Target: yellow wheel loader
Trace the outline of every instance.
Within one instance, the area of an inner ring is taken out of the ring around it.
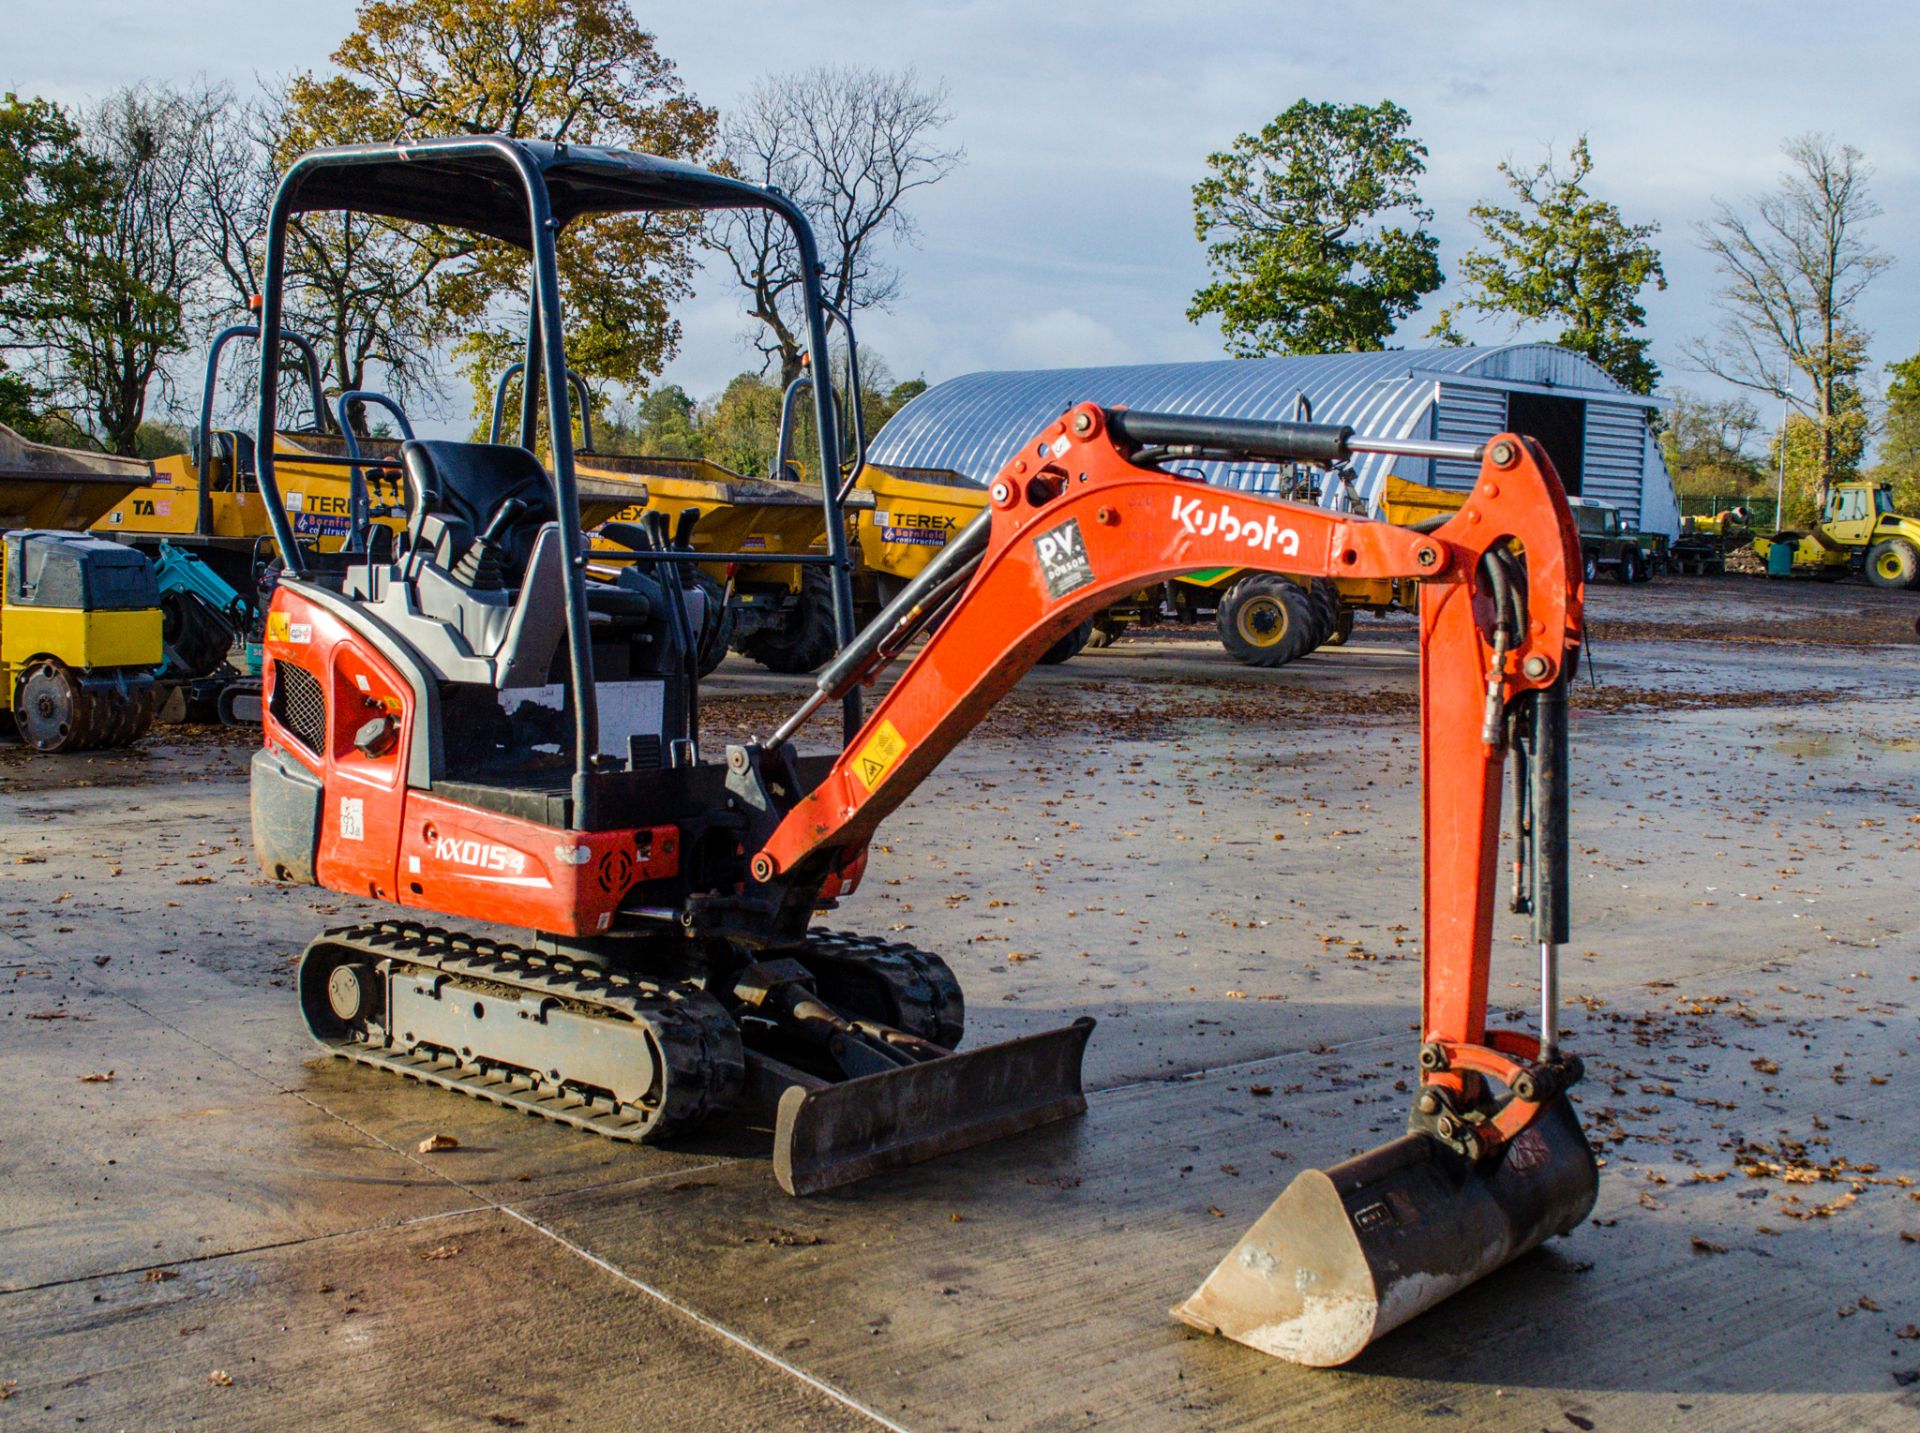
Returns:
[[[78,532],[151,475],[148,463],[29,443],[0,425],[0,711],[1,725],[38,752],[53,754],[129,745],[147,732],[155,712],[155,674],[162,661],[161,617],[155,571],[140,552]]]

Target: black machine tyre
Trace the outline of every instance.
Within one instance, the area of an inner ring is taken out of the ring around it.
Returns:
[[[1590,584],[1597,581],[1599,569],[1598,557],[1593,552],[1586,552],[1583,557],[1583,581]]]
[[[1262,668],[1278,668],[1310,652],[1315,624],[1311,599],[1307,590],[1286,577],[1262,573],[1240,579],[1225,595],[1216,614],[1216,625],[1227,652],[1241,663]]]
[[[1315,649],[1328,643],[1338,625],[1340,606],[1338,590],[1330,578],[1314,577],[1310,582],[1308,590],[1315,617],[1313,644]]]
[[[1868,552],[1865,565],[1868,578],[1874,586],[1889,590],[1901,590],[1920,584],[1920,553],[1912,543],[1900,538],[1890,538],[1875,544]]]
[[[809,565],[801,568],[801,585],[794,607],[781,624],[761,627],[738,642],[736,649],[743,655],[774,672],[784,674],[806,674],[815,671],[838,651],[829,571],[825,566]]]
[[[1337,647],[1344,646],[1350,638],[1355,623],[1356,615],[1355,609],[1341,604],[1333,632],[1329,637],[1325,645]]]
[[[1642,553],[1633,581],[1640,583],[1650,582],[1656,575],[1664,572],[1665,564],[1663,560],[1646,557]]]
[[[96,702],[68,666],[51,657],[30,662],[18,678],[14,694],[13,720],[22,740],[42,754],[60,754],[90,749],[100,744],[100,720]]]
[[[1613,575],[1616,581],[1623,585],[1627,585],[1640,581],[1639,574],[1642,564],[1638,549],[1629,547],[1622,551]]]
[[[231,647],[234,634],[227,624],[193,593],[174,590],[161,598],[162,636],[168,680],[193,681],[210,675],[220,667]]]
[[[1088,645],[1094,628],[1094,623],[1090,620],[1078,625],[1048,648],[1038,659],[1039,665],[1058,665],[1068,661]]]
[[[699,637],[697,660],[698,675],[704,679],[721,665],[731,645],[735,626],[735,614],[727,602],[725,587],[709,574],[695,567],[691,572],[690,585],[702,591],[706,601],[706,614]]]

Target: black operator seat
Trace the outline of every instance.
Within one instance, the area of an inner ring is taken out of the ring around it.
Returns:
[[[401,448],[406,490],[407,530],[410,551],[424,541],[437,564],[451,570],[511,500],[520,504],[495,534],[493,542],[504,586],[519,587],[540,528],[557,518],[550,481],[535,455],[518,446],[409,439]]]

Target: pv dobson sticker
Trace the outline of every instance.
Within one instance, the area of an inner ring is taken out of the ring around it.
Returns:
[[[340,802],[340,815],[339,828],[341,838],[345,840],[361,841],[365,839],[364,830],[364,813],[363,800],[359,798],[343,797]]]
[[[1088,560],[1082,534],[1076,519],[1071,518],[1058,526],[1035,536],[1034,549],[1049,595],[1056,599],[1093,582],[1095,575]]]

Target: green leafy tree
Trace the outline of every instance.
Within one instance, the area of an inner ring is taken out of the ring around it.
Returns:
[[[1587,355],[1632,392],[1652,393],[1660,371],[1646,353],[1650,342],[1638,333],[1647,320],[1639,295],[1649,282],[1663,291],[1667,284],[1658,251],[1648,241],[1660,231],[1657,224],[1628,225],[1615,205],[1593,197],[1585,186],[1594,166],[1584,134],[1572,145],[1564,174],[1550,153],[1541,164],[1523,171],[1506,161],[1497,166],[1513,195],[1513,208],[1482,201],[1470,210],[1484,243],[1466,254],[1459,268],[1466,292],[1458,303],[1443,311],[1432,333],[1443,338],[1456,339],[1452,319],[1460,311],[1507,317],[1516,331],[1528,323],[1560,323],[1556,343]]]
[[[1662,417],[1658,443],[1678,494],[1747,496],[1770,487],[1771,476],[1750,449],[1761,430],[1760,414],[1751,402],[1743,398],[1712,399],[1684,391],[1673,394],[1673,406]]]
[[[1904,512],[1920,512],[1920,355],[1887,365],[1891,378],[1886,390],[1886,408],[1874,479],[1892,484],[1897,509]]]
[[[1824,507],[1828,484],[1859,477],[1871,426],[1860,387],[1848,381],[1836,384],[1833,411],[1824,425],[1816,415],[1790,411],[1783,430],[1777,432],[1769,445],[1767,473],[1774,476],[1780,472],[1784,455],[1784,512],[1781,525],[1806,529]]]
[[[704,455],[697,404],[679,385],[663,385],[647,392],[631,411],[611,413],[596,422],[596,441],[602,451],[693,460]]]
[[[59,105],[35,97],[22,100],[10,92],[0,104],[0,351],[12,355],[11,363],[0,363],[0,420],[35,441],[71,440],[81,436],[69,418],[59,412],[48,341],[52,329],[78,312],[79,298],[43,281],[43,270],[72,260],[69,246],[78,229],[99,225],[111,195],[112,177],[106,164],[84,147],[78,123]]]
[[[1229,149],[1208,156],[1208,173],[1193,189],[1196,236],[1205,243],[1214,281],[1197,291],[1187,312],[1190,321],[1216,314],[1231,352],[1243,356],[1383,349],[1400,321],[1443,282],[1436,239],[1424,229],[1433,217],[1416,192],[1428,149],[1408,133],[1410,115],[1390,100],[1374,106],[1315,103],[1302,99],[1255,134],[1240,134]]]
[[[427,138],[450,134],[496,134],[634,149],[674,159],[699,159],[711,146],[717,117],[693,98],[623,0],[364,0],[354,30],[331,55],[339,74],[299,76],[287,87],[286,123],[277,145],[282,160],[316,143]],[[474,386],[477,410],[490,403],[493,376],[519,355],[524,333],[527,268],[523,253],[507,244],[364,220],[357,231],[316,219],[301,226],[315,260],[306,282],[323,313],[329,305],[367,335],[354,351],[337,355],[335,381],[359,387],[370,361],[392,373],[399,364],[429,383],[435,345],[446,333],[465,332],[457,348]],[[680,341],[671,305],[691,293],[697,216],[636,213],[586,220],[569,227],[558,252],[572,366],[589,380],[642,386],[661,371]],[[355,290],[345,257],[357,242],[375,262],[373,294]]]
[[[777,441],[782,390],[758,374],[744,373],[735,377],[703,417],[701,437],[705,456],[719,465],[749,476],[768,476]]]

